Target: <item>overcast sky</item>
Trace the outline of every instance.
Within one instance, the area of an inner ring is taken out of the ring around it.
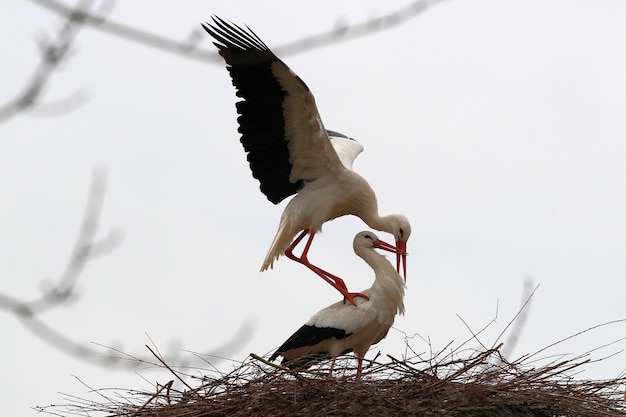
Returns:
[[[417,353],[440,349],[453,340],[458,345],[472,336],[459,316],[476,332],[498,317],[480,339],[490,347],[519,310],[525,277],[538,284],[524,332],[510,359],[534,352],[558,340],[604,322],[626,318],[626,34],[624,0],[443,1],[408,22],[385,31],[283,58],[314,92],[325,126],[358,139],[366,147],[353,166],[376,189],[381,214],[402,213],[411,219],[413,232],[409,244],[406,315],[368,357],[380,350],[398,357],[406,353],[404,334],[411,335],[410,346]],[[231,339],[244,322],[254,326],[254,334],[244,347],[226,356],[240,362],[250,353],[269,354],[316,311],[338,299],[337,292],[299,264],[281,258],[271,272],[258,273],[285,203],[275,206],[268,202],[250,173],[237,133],[234,89],[223,65],[203,63],[137,45],[88,28],[80,32],[70,58],[52,78],[41,100],[50,103],[78,94],[88,100],[75,110],[52,116],[40,109],[19,114],[0,125],[0,293],[29,300],[41,293],[42,282],[63,272],[78,230],[94,166],[107,168],[107,191],[98,238],[114,230],[125,237],[115,251],[90,263],[81,278],[76,301],[40,316],[43,321],[77,342],[111,345],[131,354],[144,354],[148,333],[162,352],[186,350],[205,353]],[[180,40],[213,14],[250,26],[271,47],[390,12],[408,2],[348,1],[325,3],[229,1],[220,3],[191,0],[176,2],[117,2],[111,19]],[[69,357],[40,341],[12,315],[2,311],[2,388],[6,415],[26,415],[30,406],[65,402],[58,391],[85,397],[88,391],[72,375],[94,388],[113,387],[151,390],[149,384],[132,371],[104,369]],[[39,59],[36,34],[56,32],[62,20],[30,1],[3,8],[0,105],[21,93]],[[344,278],[352,291],[369,288],[374,274],[351,250],[353,236],[368,227],[355,217],[344,217],[327,224],[310,251],[309,260]],[[626,325],[617,323],[552,348],[549,354],[579,354],[626,336]],[[623,354],[586,367],[580,378],[616,378],[626,367]],[[140,371],[149,382],[167,382],[172,375],[151,371]],[[592,355],[598,359],[626,347],[623,341]],[[228,369],[229,363],[215,361],[217,368]],[[210,49],[208,34],[201,45]]]

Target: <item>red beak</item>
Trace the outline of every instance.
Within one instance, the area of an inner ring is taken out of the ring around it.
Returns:
[[[400,268],[402,263],[403,276],[406,283],[406,258],[407,254],[406,247],[407,242],[402,240],[396,240],[396,256],[397,272],[400,273]]]
[[[400,264],[402,259],[404,279],[406,282],[406,241],[402,241],[398,240],[395,246],[386,242],[377,239],[374,243],[374,247],[380,249],[395,253],[396,255],[397,268],[397,272],[400,273]]]

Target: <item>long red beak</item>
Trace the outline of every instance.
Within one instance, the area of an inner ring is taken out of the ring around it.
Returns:
[[[400,264],[402,259],[404,279],[406,282],[406,241],[397,241],[397,245],[393,245],[386,242],[377,239],[374,243],[374,247],[380,249],[395,253],[396,255],[397,268],[397,272],[400,273]]]
[[[403,276],[406,283],[406,258],[407,254],[406,247],[407,242],[402,240],[397,240],[396,243],[396,249],[397,247],[396,256],[397,272],[400,273],[400,268],[402,263]]]

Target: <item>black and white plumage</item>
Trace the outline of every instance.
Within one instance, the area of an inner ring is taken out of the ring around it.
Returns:
[[[214,16],[213,23],[202,26],[215,39],[220,55],[224,58],[238,96],[244,100],[237,102],[239,130],[253,176],[260,181],[260,189],[272,203],[276,204],[295,193],[282,214],[279,227],[260,270],[271,268],[275,260],[282,254],[305,265],[332,285],[354,304],[355,293],[349,293],[343,280],[310,263],[307,255],[314,236],[326,221],[348,214],[356,215],[371,227],[394,235],[398,250],[396,264],[398,272],[402,269],[406,278],[406,243],[412,230],[407,217],[398,214],[383,216],[378,215],[376,195],[366,180],[352,170],[352,163],[363,148],[359,143],[343,135],[325,129],[315,103],[314,97],[304,82],[279,59],[271,51],[255,33]],[[300,257],[293,254],[293,250],[308,233],[308,239]]]
[[[384,338],[392,325],[396,314],[404,314],[404,305],[403,301],[405,286],[404,281],[391,263],[382,255],[376,252],[376,248],[394,252],[397,250],[393,245],[380,241],[373,232],[365,231],[356,235],[353,242],[354,252],[365,261],[375,271],[375,280],[371,288],[361,292],[370,298],[356,298],[356,307],[341,301],[333,304],[321,310],[313,316],[283,344],[277,350],[270,358],[271,362],[279,356],[283,357],[282,363],[291,369],[307,368],[322,359],[331,357],[333,360],[329,374],[331,376],[336,356],[353,351],[358,359],[357,379],[360,379],[363,358],[370,347]]]

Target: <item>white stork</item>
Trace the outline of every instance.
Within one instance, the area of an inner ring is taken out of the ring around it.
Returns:
[[[260,181],[260,189],[272,203],[277,204],[289,196],[297,194],[288,204],[282,214],[279,227],[261,268],[261,272],[273,266],[273,262],[282,254],[305,265],[336,288],[353,304],[358,293],[349,293],[343,280],[310,263],[307,255],[314,236],[326,221],[348,214],[356,215],[372,228],[394,234],[397,249],[396,268],[399,273],[401,266],[406,278],[406,244],[411,232],[410,223],[404,215],[397,214],[382,216],[378,214],[376,195],[366,180],[352,170],[352,162],[363,149],[359,143],[343,135],[325,129],[316,106],[314,97],[304,82],[279,59],[272,52],[252,30],[242,28],[217,17],[213,17],[213,23],[202,26],[216,40],[220,55],[224,58],[238,96],[244,100],[237,102],[239,130],[253,176]],[[308,233],[308,239],[300,257],[293,254],[293,250]]]
[[[370,299],[357,298],[355,307],[340,301],[321,310],[313,316],[283,344],[277,350],[269,359],[274,361],[279,355],[283,357],[282,363],[290,368],[296,369],[307,368],[323,359],[331,357],[332,361],[329,376],[331,376],[336,356],[353,351],[357,357],[358,363],[356,379],[360,379],[363,359],[370,346],[377,343],[385,337],[394,320],[396,313],[404,314],[404,305],[403,301],[405,282],[384,256],[376,252],[375,248],[396,252],[397,247],[381,241],[372,232],[364,231],[356,235],[353,242],[354,251],[375,271],[375,280],[371,288],[361,292]]]

